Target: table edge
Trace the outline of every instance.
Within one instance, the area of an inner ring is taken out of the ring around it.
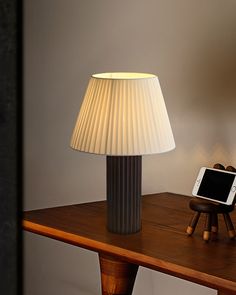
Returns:
[[[180,278],[212,288],[222,291],[233,292],[232,294],[236,294],[236,283],[232,281],[213,276],[199,271],[172,263],[156,258],[152,258],[152,257],[129,250],[124,249],[113,245],[109,245],[105,243],[74,234],[65,232],[60,230],[35,223],[23,219],[23,229],[27,231],[64,242],[69,244],[100,253],[103,253],[119,257],[119,258],[128,262],[132,263],[165,273]]]

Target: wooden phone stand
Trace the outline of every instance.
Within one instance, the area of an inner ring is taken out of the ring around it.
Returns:
[[[190,237],[194,232],[197,224],[200,217],[201,213],[205,213],[206,217],[205,221],[205,225],[203,233],[203,240],[208,241],[211,237],[215,238],[218,232],[218,214],[223,214],[224,219],[229,237],[230,239],[234,239],[236,237],[236,233],[232,222],[229,213],[233,211],[235,207],[235,199],[232,205],[226,205],[196,198],[190,201],[189,205],[192,210],[195,211],[194,215],[191,219],[186,231]],[[233,172],[236,172],[236,168],[229,166],[225,169],[226,168],[222,165],[218,163],[213,166],[213,168],[221,170],[225,170]]]

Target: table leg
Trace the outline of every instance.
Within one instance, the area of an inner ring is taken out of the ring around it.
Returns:
[[[107,255],[99,254],[99,258],[101,275],[102,295],[131,295],[133,288],[136,276],[138,269],[138,265],[132,264]]]

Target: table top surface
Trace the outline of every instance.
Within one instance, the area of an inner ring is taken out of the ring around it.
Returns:
[[[159,193],[142,197],[142,230],[138,233],[127,235],[114,234],[107,231],[106,226],[106,202],[102,201],[75,205],[71,205],[30,211],[24,213],[23,228],[28,231],[101,253],[109,254],[120,258],[126,261],[140,265],[213,288],[232,294],[236,294],[236,241],[228,238],[224,223],[222,217],[219,218],[219,232],[217,241],[204,242],[202,238],[202,233],[204,225],[204,218],[201,217],[194,234],[190,238],[186,234],[186,228],[193,213],[189,208],[190,197],[169,193]],[[230,214],[234,225],[236,222],[236,213],[235,211]]]

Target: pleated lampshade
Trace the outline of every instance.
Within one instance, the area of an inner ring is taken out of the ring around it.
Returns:
[[[121,156],[128,155],[141,155],[166,152],[174,148],[175,144],[167,112],[159,82],[157,76],[151,74],[135,73],[103,73],[101,74],[95,74],[91,76],[87,89],[77,120],[73,133],[71,141],[71,147],[78,150],[90,153]]]

